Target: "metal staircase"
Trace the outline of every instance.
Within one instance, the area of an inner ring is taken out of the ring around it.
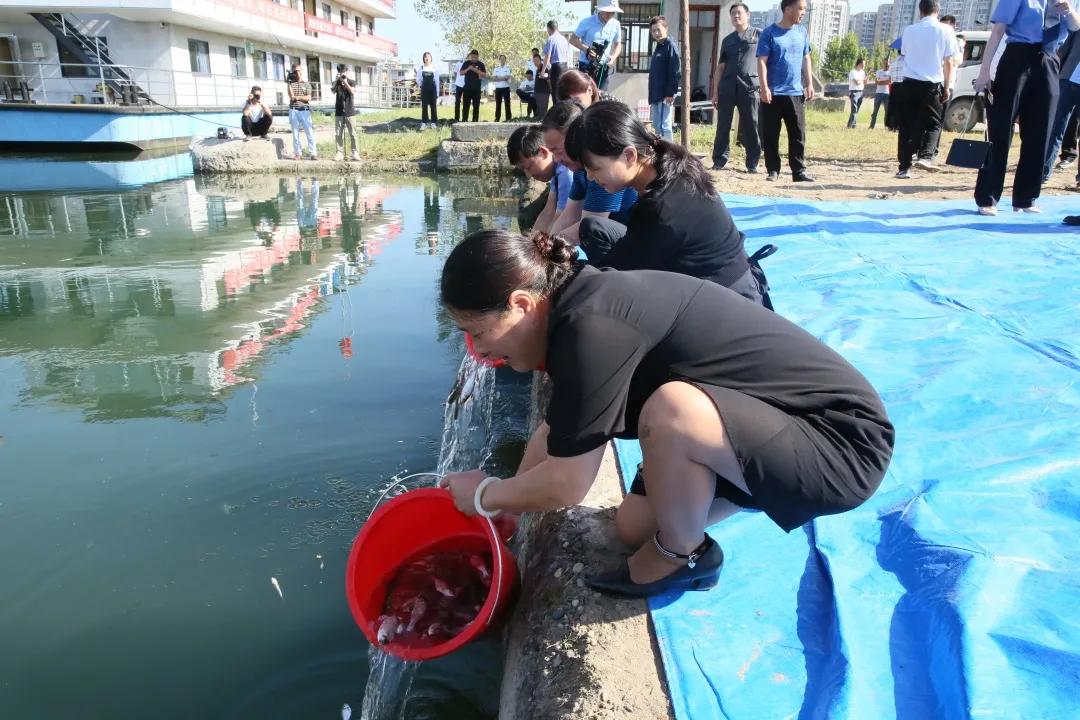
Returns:
[[[98,67],[98,74],[124,104],[133,104],[143,101],[147,96],[144,90],[112,60],[106,47],[102,46],[89,36],[84,27],[73,18],[60,13],[30,13],[33,17],[53,35],[65,50],[93,69]]]

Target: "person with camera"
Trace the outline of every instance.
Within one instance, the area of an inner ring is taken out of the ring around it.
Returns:
[[[569,38],[569,44],[580,50],[578,67],[581,71],[593,76],[601,90],[605,90],[621,50],[621,26],[615,15],[622,12],[617,0],[600,0],[595,14],[582,20]]]
[[[300,131],[304,132],[307,141],[309,157],[313,160],[317,159],[317,150],[313,130],[310,103],[312,95],[311,87],[309,83],[301,79],[301,64],[295,63],[287,78],[289,102],[289,115],[293,141],[293,159],[303,159],[300,141]]]
[[[487,76],[487,69],[485,64],[479,60],[479,52],[475,49],[470,52],[467,60],[460,65],[459,74],[464,80],[464,87],[463,91],[464,103],[461,115],[462,122],[468,121],[469,109],[472,106],[472,122],[479,122],[479,109],[481,93],[481,80]]]
[[[348,78],[345,64],[337,64],[338,75],[332,85],[331,90],[335,95],[335,129],[336,151],[335,160],[340,161],[344,159],[345,144],[344,139],[346,129],[350,138],[352,150],[351,160],[359,160],[358,148],[352,119],[356,112],[354,106],[355,82]]]
[[[244,134],[244,140],[248,141],[252,136],[267,139],[267,135],[272,123],[273,114],[269,106],[262,101],[261,87],[253,85],[242,110],[241,128]]]

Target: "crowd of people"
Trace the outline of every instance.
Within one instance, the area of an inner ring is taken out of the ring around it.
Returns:
[[[612,595],[645,596],[672,590],[703,590],[714,586],[724,561],[722,549],[704,529],[742,509],[760,510],[787,532],[818,516],[850,510],[865,501],[879,486],[891,454],[894,432],[878,395],[858,371],[821,343],[774,312],[760,260],[776,249],[769,245],[751,255],[706,166],[685,148],[662,136],[663,120],[649,128],[632,108],[612,98],[580,67],[563,71],[554,91],[555,103],[536,123],[517,128],[506,143],[509,162],[548,187],[521,215],[524,236],[497,230],[474,232],[450,253],[440,282],[443,303],[482,359],[504,363],[521,372],[544,368],[553,385],[546,420],[531,438],[515,477],[496,480],[479,471],[450,474],[443,480],[461,511],[474,515],[546,510],[579,503],[596,476],[606,440],[615,437],[640,439],[644,460],[614,519],[618,536],[637,552],[587,581],[595,590]]]

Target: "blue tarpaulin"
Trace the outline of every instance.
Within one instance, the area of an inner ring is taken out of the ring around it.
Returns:
[[[919,719],[1080,718],[1080,232],[1060,224],[1061,215],[1080,211],[1080,199],[1044,198],[1045,215],[977,216],[972,202],[807,202],[730,197],[726,199],[751,251],[770,241],[781,249],[765,263],[777,311],[812,332],[856,365],[880,391],[898,432],[894,459],[881,489],[865,506],[785,534],[762,513],[741,513],[710,530],[726,551],[726,565],[716,590],[653,598],[650,605],[675,712],[681,720],[768,718]],[[617,441],[619,466],[628,485],[641,456],[637,442]]]

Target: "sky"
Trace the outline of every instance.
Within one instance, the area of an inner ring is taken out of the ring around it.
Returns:
[[[403,61],[419,63],[425,50],[432,52],[436,63],[448,58],[457,57],[453,49],[444,43],[442,30],[438,25],[418,16],[414,6],[414,0],[397,0],[396,6],[397,16],[392,20],[376,20],[376,33],[398,43],[398,58]],[[561,9],[579,18],[589,14],[589,2],[567,2]]]

